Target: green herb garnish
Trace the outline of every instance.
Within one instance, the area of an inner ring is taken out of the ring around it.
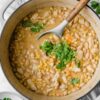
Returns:
[[[34,32],[40,32],[41,30],[42,28],[43,30],[44,25],[41,23],[37,22],[36,24],[35,22],[31,28],[31,31]]]
[[[59,64],[58,62],[57,69],[62,69],[66,67],[66,64],[70,62],[75,58],[76,52],[70,48],[70,46],[64,41],[62,41],[56,44],[52,44],[51,42],[47,41],[45,41],[40,47],[47,55],[51,54],[51,53],[55,55],[56,57],[60,62]]]
[[[98,2],[94,1],[91,2],[91,7],[94,9],[96,9],[99,4]]]
[[[43,24],[39,22],[33,23],[29,20],[24,20],[26,21],[22,21],[22,26],[25,27],[30,27],[30,30],[33,32],[39,32],[43,29],[44,25]]]
[[[30,27],[34,24],[29,20],[24,20],[26,21],[22,21],[22,26],[25,27]]]
[[[94,1],[91,2],[91,7],[95,10],[97,14],[100,14],[100,2]]]
[[[2,100],[13,100],[10,98],[6,98],[6,97]]]
[[[79,60],[77,59],[75,59],[75,62],[78,68],[80,68],[81,64]]]
[[[71,84],[75,85],[79,83],[80,81],[80,79],[78,78],[72,78],[71,80]]]
[[[73,59],[74,57],[75,59],[76,52],[70,48],[70,46],[65,42],[63,41],[59,43],[54,46],[54,48],[53,52],[57,59],[61,61],[60,62],[57,66],[58,69],[62,69],[65,68],[67,63],[71,62]]]
[[[54,45],[49,41],[45,41],[40,47],[40,49],[41,49],[48,55],[52,52],[53,48]]]
[[[99,14],[100,14],[100,3],[99,5],[96,9],[96,13]]]

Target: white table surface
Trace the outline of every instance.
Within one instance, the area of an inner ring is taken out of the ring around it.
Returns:
[[[5,92],[6,91],[6,92],[13,92],[13,93],[16,93],[16,94],[21,95],[21,94],[18,93],[9,83],[8,80],[5,78],[5,76],[2,70],[0,65],[0,92]],[[2,18],[1,17],[2,16],[2,13],[4,8],[4,10],[8,3],[9,4],[9,2],[13,1],[13,0],[0,0],[0,22]],[[93,91],[89,95],[86,95],[86,98],[85,97],[83,99],[80,99],[80,100],[96,100],[96,93],[94,92],[97,90]],[[1,24],[0,28],[3,28],[1,27],[3,25]],[[23,1],[23,0],[20,0],[20,1]],[[0,30],[0,32],[2,31]],[[96,0],[99,1],[99,0]],[[90,98],[90,97],[92,97]],[[17,0],[18,1],[18,0]],[[26,0],[27,1],[27,0]],[[92,99],[91,99],[92,98]],[[26,99],[25,99],[26,100]],[[100,99],[99,99],[100,100]]]

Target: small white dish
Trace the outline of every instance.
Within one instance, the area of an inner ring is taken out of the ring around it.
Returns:
[[[10,100],[11,99],[12,100],[24,100],[22,97],[16,94],[8,92],[1,92],[0,95],[0,100]],[[4,99],[5,98],[11,98],[9,99]]]

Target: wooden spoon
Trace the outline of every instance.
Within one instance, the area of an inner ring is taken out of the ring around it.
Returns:
[[[51,33],[52,33],[61,38],[64,31],[64,29],[68,24],[71,20],[72,21],[73,18],[83,9],[90,0],[80,0],[78,4],[76,5],[75,6],[69,13],[66,19],[56,27],[50,30],[39,34],[37,38],[38,39],[39,39],[46,34]]]

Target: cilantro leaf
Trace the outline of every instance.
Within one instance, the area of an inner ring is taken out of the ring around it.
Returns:
[[[42,30],[44,25],[41,23],[37,22],[36,24],[35,22],[31,28],[31,31],[34,32],[40,32],[41,30],[41,28]]]
[[[6,97],[2,100],[13,100],[10,98],[6,98]]]
[[[57,69],[62,69],[66,66],[65,65],[64,61],[59,61],[61,62],[57,65]]]
[[[78,78],[72,78],[71,80],[71,84],[75,85],[79,83],[80,81],[80,79]]]
[[[77,59],[75,59],[75,62],[78,68],[80,68],[81,64],[79,60]]]
[[[53,53],[55,54],[56,58],[60,60],[60,62],[57,66],[58,69],[62,69],[66,67],[66,64],[70,62],[75,58],[76,52],[70,48],[70,47],[67,43],[63,41],[64,42],[61,42],[55,45],[54,48]]]
[[[99,5],[96,9],[96,13],[99,14],[100,14],[100,3]]]
[[[34,24],[29,20],[24,20],[26,21],[22,21],[22,26],[25,27],[30,27]]]
[[[67,64],[73,60],[75,58],[76,52],[70,48],[70,46],[64,41],[62,41],[56,44],[52,44],[50,41],[46,41],[40,46],[40,50],[41,48],[47,55],[51,54],[51,53],[55,55],[58,60],[60,61],[57,66],[57,69],[62,69],[66,67],[66,63]]]
[[[49,41],[45,41],[40,47],[40,49],[41,49],[48,55],[52,52],[53,48],[53,44]]]
[[[97,1],[92,1],[91,3],[91,7],[94,9],[96,9],[99,4]]]
[[[92,1],[91,3],[91,7],[95,10],[97,14],[100,14],[100,3],[96,1]]]
[[[26,21],[22,21],[22,26],[25,27],[30,27],[30,30],[33,32],[40,32],[43,28],[44,27],[43,23],[38,22],[34,23],[33,23],[29,20],[24,20]]]

